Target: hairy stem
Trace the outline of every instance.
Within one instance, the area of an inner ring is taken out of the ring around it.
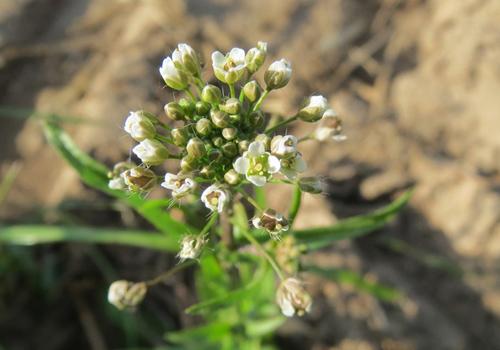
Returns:
[[[251,112],[253,112],[259,109],[265,98],[266,98],[270,91],[266,89],[262,94],[255,104],[252,108]]]
[[[162,274],[150,280],[146,281],[145,282],[148,287],[150,287],[165,281],[173,275],[178,272],[196,263],[196,260],[188,260],[176,266]]]
[[[294,188],[293,196],[292,199],[292,203],[290,207],[289,214],[289,224],[291,228],[297,215],[300,208],[302,196],[302,192],[298,184],[296,184]]]

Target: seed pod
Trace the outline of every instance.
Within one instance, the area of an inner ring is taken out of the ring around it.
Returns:
[[[234,139],[237,135],[237,130],[234,128],[225,128],[222,130],[222,134],[223,138],[229,141]]]
[[[243,140],[238,143],[238,149],[240,154],[243,154],[246,150],[247,152],[250,142],[248,140]]]
[[[195,127],[197,132],[201,135],[204,136],[208,136],[212,131],[212,123],[209,119],[205,118],[201,118],[203,119],[198,120]]]
[[[231,142],[226,142],[221,148],[223,154],[228,157],[233,157],[237,155],[238,153],[238,148],[235,143]]]
[[[173,120],[183,120],[185,117],[185,113],[183,109],[178,102],[171,102],[167,103],[164,107],[165,112],[168,117]]]
[[[228,115],[225,112],[221,111],[214,111],[212,110],[210,114],[211,114],[211,119],[214,125],[219,128],[224,128],[229,126],[230,119]]]
[[[202,91],[201,96],[202,101],[203,101],[212,105],[221,103],[220,102],[222,97],[222,93],[221,91],[218,87],[214,85],[209,84],[204,87]]]
[[[123,177],[124,181],[128,188],[132,192],[141,192],[146,191],[152,188],[156,183],[156,176],[154,172],[148,169],[141,167],[135,167],[124,172]]]
[[[210,110],[210,104],[207,103],[203,101],[198,101],[197,103],[196,101],[195,107],[196,113],[199,115],[205,116]]]
[[[192,156],[186,155],[188,156],[183,157],[180,162],[180,167],[183,172],[187,173],[192,171],[197,167],[197,163],[196,159],[191,157]]]
[[[267,151],[271,150],[270,149],[271,139],[268,135],[264,134],[259,134],[255,137],[255,141],[258,141],[262,143]]]
[[[187,145],[189,135],[185,128],[177,128],[171,130],[171,134],[173,141],[176,146],[183,147]]]
[[[244,95],[248,101],[252,103],[254,102],[260,97],[261,93],[261,89],[258,84],[255,80],[252,80],[244,85],[243,90]]]
[[[179,101],[179,105],[181,106],[185,113],[185,116],[188,117],[193,115],[195,111],[195,104],[191,101],[185,98],[181,98]]]
[[[236,185],[240,183],[241,181],[241,177],[234,169],[230,169],[229,171],[224,174],[224,179],[228,184],[232,185]]]
[[[220,106],[220,109],[225,112],[229,114],[238,114],[241,110],[241,104],[238,99],[234,98],[230,98],[226,100],[224,104]]]
[[[314,194],[318,194],[323,193],[325,189],[325,185],[323,181],[316,177],[302,177],[299,181],[299,186],[302,191]]]
[[[204,142],[201,139],[197,138],[193,138],[188,141],[187,147],[186,145],[186,150],[189,156],[193,158],[198,159],[204,157],[206,154],[206,150]]]
[[[119,309],[121,310],[126,309],[133,309],[143,300],[145,296],[147,291],[147,287],[144,282],[136,283],[124,280],[120,280],[112,283],[109,288],[108,293],[108,301]]]

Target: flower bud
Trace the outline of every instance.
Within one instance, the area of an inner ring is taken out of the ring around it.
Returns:
[[[287,317],[291,317],[296,314],[301,316],[310,311],[312,302],[310,295],[305,290],[301,281],[295,278],[288,278],[281,282],[276,295],[276,300],[281,309],[282,313]]]
[[[160,164],[169,157],[169,152],[162,143],[156,140],[148,139],[142,141],[131,150],[137,157],[141,159],[144,164],[149,165],[158,165]]]
[[[225,142],[225,140],[221,137],[216,137],[212,139],[212,143],[217,147],[221,147]]]
[[[168,57],[163,60],[162,65],[159,70],[162,77],[167,85],[173,89],[178,90],[185,90],[189,84],[188,77],[185,72],[175,67],[174,63],[170,57]]]
[[[168,103],[164,106],[164,110],[166,114],[170,119],[175,120],[183,120],[185,117],[185,113],[183,109],[178,102],[171,102],[169,103]]]
[[[226,142],[221,148],[223,154],[228,157],[233,157],[237,155],[238,155],[238,148],[236,144],[232,142]]]
[[[231,114],[233,115],[229,115],[230,122],[234,125],[235,124],[239,124],[242,118],[240,114]]]
[[[245,56],[246,66],[250,74],[254,73],[261,67],[265,60],[267,52],[267,42],[258,42],[257,47],[249,50]]]
[[[230,119],[229,117],[225,112],[221,111],[213,111],[212,109],[211,114],[211,119],[214,125],[219,128],[224,128],[229,126]]]
[[[249,120],[250,126],[254,129],[261,129],[264,124],[264,115],[262,111],[258,110],[254,112],[252,112],[249,116]]]
[[[141,192],[149,190],[156,184],[156,176],[154,172],[148,169],[141,167],[135,167],[128,170],[123,173],[123,177],[124,181],[128,188],[132,192]]]
[[[289,227],[288,220],[281,214],[272,209],[266,209],[260,217],[256,217],[252,219],[252,223],[256,229],[264,229],[270,234],[273,239],[279,240],[281,231],[288,231]]]
[[[186,147],[186,150],[189,156],[193,158],[198,159],[204,157],[206,154],[206,150],[204,142],[201,139],[197,138],[193,138],[191,139],[190,139]]]
[[[321,119],[323,115],[328,108],[328,103],[327,99],[320,95],[315,95],[310,97],[304,101],[303,106],[298,112],[298,116],[302,121],[309,122],[315,122]]]
[[[221,91],[218,87],[214,85],[209,84],[204,87],[202,91],[201,96],[202,101],[203,101],[212,105],[221,103],[220,102],[222,97],[222,93]]]
[[[172,55],[172,59],[176,68],[180,70],[184,70],[190,73],[195,77],[199,77],[201,73],[201,67],[198,56],[191,46],[183,43],[178,44],[178,48],[174,51]]]
[[[140,303],[141,303],[145,296],[147,291],[147,285],[143,282],[136,283],[124,280],[119,280],[112,283],[109,288],[108,293],[108,301],[119,309],[121,310],[126,309],[133,309]]]
[[[183,110],[185,114],[185,117],[191,116],[194,114],[195,110],[195,104],[190,100],[185,98],[181,98],[179,101],[179,104]]]
[[[220,109],[225,112],[229,114],[238,114],[241,110],[241,104],[239,100],[235,98],[230,98],[226,100],[224,104],[220,106]]]
[[[207,115],[210,110],[210,104],[209,104],[206,102],[202,101],[198,101],[195,105],[195,109],[197,114],[203,116]]]
[[[259,134],[255,137],[255,141],[261,142],[264,146],[267,151],[270,150],[271,140],[271,139],[268,135],[264,134]]]
[[[229,140],[229,141],[234,139],[237,135],[237,130],[234,128],[224,128],[222,131],[222,135],[224,139]]]
[[[173,141],[176,146],[183,147],[187,145],[189,135],[185,128],[176,128],[171,130],[171,134]]]
[[[203,119],[198,120],[195,127],[197,133],[203,136],[208,136],[212,131],[212,127],[213,129],[212,123],[209,119],[205,118],[201,118]]]
[[[125,122],[124,129],[126,132],[130,134],[133,139],[139,142],[145,139],[150,138],[154,138],[156,134],[156,129],[150,117],[142,111],[135,112],[130,112],[130,113]]]
[[[210,166],[204,166],[200,171],[200,175],[203,177],[209,179],[214,177],[215,173],[214,169]]]
[[[232,185],[236,185],[240,183],[241,181],[241,176],[233,169],[231,169],[224,174],[224,179],[228,184]]]
[[[325,185],[323,181],[316,177],[303,177],[299,179],[299,186],[301,190],[301,191],[314,194],[318,194],[323,193],[325,189]]]
[[[204,247],[207,242],[206,238],[202,236],[190,235],[186,235],[188,236],[184,236],[180,244],[181,248],[177,256],[180,260],[180,262],[190,259],[197,259],[200,255]]]
[[[238,149],[240,154],[242,154],[246,151],[247,151],[250,144],[251,143],[247,140],[243,140],[238,143]]]
[[[290,64],[286,59],[281,59],[281,60],[273,62],[268,68],[264,75],[264,79],[266,83],[267,89],[268,90],[278,89],[284,87],[289,82],[292,73],[292,69]]]
[[[257,82],[253,80],[244,85],[243,90],[244,95],[248,101],[252,103],[254,102],[260,97],[261,93],[261,89]]]
[[[180,162],[180,167],[183,172],[188,173],[192,171],[196,168],[197,164],[197,163],[196,159],[188,155],[188,156],[183,157]]]

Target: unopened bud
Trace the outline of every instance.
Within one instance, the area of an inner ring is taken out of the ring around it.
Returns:
[[[128,188],[132,192],[141,192],[149,190],[156,184],[156,176],[154,172],[148,169],[141,167],[135,167],[126,171],[125,171],[123,175],[124,181]]]
[[[264,124],[265,119],[264,118],[263,112],[259,110],[256,111],[251,113],[249,117],[249,121],[252,128],[257,129],[261,129]]]
[[[221,147],[225,142],[225,140],[221,137],[216,137],[212,139],[212,143],[217,147]]]
[[[254,102],[260,97],[261,93],[261,89],[257,82],[253,80],[244,85],[243,90],[244,95],[248,101],[252,103]]]
[[[229,114],[238,114],[241,110],[241,104],[239,100],[235,98],[230,98],[226,100],[224,104],[220,106],[220,109],[225,112]]]
[[[300,189],[304,192],[315,194],[319,194],[324,192],[325,188],[324,182],[319,179],[320,178],[314,177],[302,177],[299,181],[299,185]]]
[[[188,156],[183,157],[180,162],[180,167],[183,172],[186,173],[193,171],[197,166],[197,162],[196,159],[188,155]]]
[[[238,153],[238,148],[236,144],[232,142],[227,142],[229,143],[224,144],[221,148],[223,154],[228,157],[233,157],[237,155]]]
[[[190,100],[185,98],[181,98],[179,101],[179,105],[181,106],[184,111],[185,115],[185,117],[191,116],[194,114],[195,110],[195,103]]]
[[[243,140],[238,143],[238,149],[240,154],[243,154],[246,150],[247,152],[250,142],[248,140]]]
[[[168,57],[163,60],[162,65],[159,70],[162,77],[167,85],[172,88],[176,90],[184,90],[188,87],[189,83],[187,74],[182,70],[175,67],[174,63],[170,57]]]
[[[171,102],[167,103],[164,107],[165,112],[168,117],[173,120],[183,120],[185,117],[185,113],[183,109],[178,102]]]
[[[230,169],[229,171],[224,174],[224,179],[228,184],[232,185],[236,185],[240,183],[241,181],[241,177],[234,169]]]
[[[262,143],[267,151],[271,150],[270,149],[271,142],[271,138],[268,135],[264,134],[259,134],[255,137],[255,141],[258,141]]]
[[[160,164],[169,157],[169,152],[161,142],[156,140],[146,139],[141,142],[132,149],[132,151],[135,155],[141,159],[144,164],[149,165],[158,165]]]
[[[203,101],[212,105],[221,103],[220,102],[222,97],[222,93],[221,91],[218,87],[214,85],[209,84],[204,87],[202,91],[201,96],[202,101]]]
[[[211,119],[214,125],[219,128],[225,128],[229,126],[230,119],[228,115],[225,112],[221,111],[214,111],[212,110],[210,114],[211,114]]]
[[[301,281],[295,278],[288,278],[281,282],[276,295],[276,300],[281,309],[282,313],[287,317],[291,317],[296,314],[301,316],[310,311],[312,302],[310,295],[305,290]]]
[[[217,149],[212,149],[209,154],[209,160],[210,162],[214,162],[219,161],[222,157],[223,156],[221,151]]]
[[[204,166],[200,171],[200,175],[205,178],[209,179],[213,177],[215,174],[215,172],[213,168],[209,166]]]
[[[206,150],[204,142],[201,139],[197,138],[194,138],[190,139],[186,147],[186,150],[189,156],[193,158],[197,158],[198,159],[204,157],[206,154]]]
[[[210,110],[210,104],[209,104],[206,102],[202,101],[198,101],[195,105],[195,109],[197,114],[203,116],[207,115]]]
[[[237,130],[234,128],[224,128],[222,131],[222,135],[224,139],[229,140],[229,141],[234,139],[237,135]]]
[[[198,134],[199,134],[203,136],[208,136],[212,131],[212,123],[209,119],[205,118],[201,118],[203,119],[198,120],[195,127]]]
[[[172,55],[172,59],[176,68],[187,71],[196,77],[199,77],[201,72],[201,67],[198,56],[192,47],[186,44],[182,43],[178,44],[178,48],[174,50]]]
[[[314,95],[305,100],[302,107],[298,112],[298,116],[302,121],[309,122],[315,122],[321,119],[323,115],[328,108],[328,103],[327,99],[320,95]]]
[[[187,145],[189,135],[185,128],[177,128],[171,130],[171,134],[173,141],[176,146],[183,147]]]
[[[268,68],[264,75],[264,79],[266,83],[267,89],[268,90],[278,89],[284,87],[289,82],[292,73],[292,69],[290,64],[286,59],[281,59],[281,60],[273,62]]]
[[[246,67],[251,75],[261,67],[265,60],[267,52],[267,43],[263,42],[258,42],[257,47],[249,50],[246,55],[245,59],[246,63]]]
[[[147,114],[142,111],[138,111],[136,112],[130,112],[130,113],[125,122],[124,129],[126,132],[130,134],[133,139],[139,142],[145,139],[150,138],[154,138],[156,134],[156,129],[152,121],[154,117],[151,117]]]
[[[136,283],[124,280],[119,280],[112,283],[109,288],[108,293],[108,301],[119,309],[121,310],[128,309],[133,309],[140,303],[141,303],[145,296],[147,291],[147,285],[143,282]]]

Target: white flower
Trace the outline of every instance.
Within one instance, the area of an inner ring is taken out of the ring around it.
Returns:
[[[278,89],[284,87],[289,81],[291,77],[292,71],[291,65],[286,59],[281,59],[281,60],[273,62],[268,68],[264,75],[264,79],[266,83],[268,89]]]
[[[305,290],[301,281],[295,278],[287,278],[282,282],[278,288],[276,296],[276,300],[281,309],[282,313],[287,317],[291,317],[296,314],[301,317],[304,313],[309,312],[311,308],[312,302],[310,295]]]
[[[188,259],[197,259],[200,255],[204,246],[207,241],[205,237],[192,235],[188,235],[182,238],[181,244],[181,249],[177,255],[182,262]]]
[[[181,70],[185,70],[197,77],[199,77],[201,73],[201,66],[197,54],[193,48],[187,44],[183,43],[179,43],[177,49],[175,49],[172,55],[172,59],[174,64],[177,68]]]
[[[147,291],[147,285],[143,282],[136,283],[124,280],[119,280],[112,283],[109,288],[108,293],[108,302],[112,304],[121,310],[128,308],[128,309],[132,309],[136,306],[143,300],[145,296]]]
[[[256,229],[264,229],[270,234],[273,239],[279,240],[280,237],[279,234],[284,231],[288,231],[289,227],[288,220],[281,214],[272,209],[266,209],[263,214],[259,217],[255,217],[252,219],[252,223]]]
[[[148,139],[142,141],[132,149],[133,153],[142,160],[143,163],[149,165],[157,165],[162,163],[169,155],[168,151],[162,143],[156,140]]]
[[[280,159],[281,165],[281,173],[287,177],[288,179],[292,180],[296,178],[298,174],[303,172],[308,168],[300,153],[296,153],[294,156]]]
[[[249,146],[247,151],[243,153],[243,155],[236,160],[233,165],[234,169],[239,173],[245,175],[247,180],[258,186],[264,186],[272,174],[277,173],[280,169],[280,162],[278,158],[265,151],[265,147],[263,143],[258,141],[254,141]]]
[[[150,138],[154,138],[156,131],[152,121],[147,118],[143,113],[139,112],[130,112],[130,113],[125,122],[124,126],[124,130],[131,135],[132,138],[139,142],[145,139]]]
[[[161,186],[167,189],[172,190],[172,196],[175,198],[180,198],[186,195],[192,191],[195,187],[196,183],[189,177],[185,177],[170,173],[166,173],[165,176],[164,182],[161,183]]]
[[[272,138],[271,145],[271,153],[275,155],[281,156],[285,156],[297,153],[297,147],[298,141],[296,137],[292,135],[288,135],[284,136],[278,135]]]
[[[122,176],[118,176],[109,180],[108,185],[108,186],[110,189],[119,190],[123,190],[127,188],[127,185],[126,185]]]
[[[328,100],[324,97],[320,95],[313,95],[308,98],[305,102],[303,106],[298,113],[298,117],[302,120],[308,122],[315,122],[321,119],[326,111],[329,109]]]
[[[245,56],[245,51],[240,48],[233,48],[228,54],[224,56],[220,51],[216,51],[212,53],[212,63],[215,75],[219,80],[228,84],[233,84],[238,81],[242,78],[244,74],[246,69]]]
[[[342,120],[338,116],[336,112],[332,109],[327,109],[323,114],[320,124],[314,133],[314,138],[319,141],[325,141],[331,138],[336,141],[343,141],[348,138],[341,132],[343,131],[342,124]]]
[[[229,200],[229,194],[218,185],[211,185],[202,192],[201,199],[203,203],[204,203],[206,207],[212,211],[216,211],[220,213],[223,211]]]
[[[167,57],[163,60],[162,65],[159,69],[159,71],[166,84],[170,87],[177,90],[185,90],[188,86],[188,78],[186,74],[181,70],[176,67],[174,63],[170,57]]]

